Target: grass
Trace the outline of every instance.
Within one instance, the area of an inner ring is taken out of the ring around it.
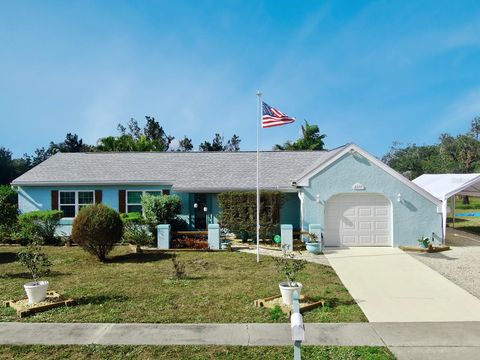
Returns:
[[[190,359],[198,360],[205,359],[236,360],[275,359],[279,360],[292,358],[293,352],[293,346],[269,347],[223,346],[107,346],[91,345],[81,346],[77,345],[65,346],[36,346],[0,346],[0,357],[5,360],[22,359],[36,359],[41,354],[42,358],[49,359],[87,359],[91,360],[104,359]],[[364,347],[302,346],[302,358],[314,360],[340,359],[345,360],[395,360],[393,355],[386,347]]]
[[[50,288],[78,300],[78,306],[53,309],[18,321],[14,309],[0,307],[0,321],[55,322],[114,322],[164,323],[237,322],[288,322],[289,318],[285,315],[273,316],[269,309],[253,307],[253,300],[279,294],[278,283],[281,279],[270,257],[262,257],[259,265],[252,254],[221,252],[178,252],[178,260],[184,263],[188,278],[181,280],[171,280],[173,268],[169,254],[131,254],[127,247],[115,247],[108,263],[101,263],[78,247],[44,247],[52,262],[52,274],[45,278],[50,281]],[[366,318],[331,267],[309,263],[298,279],[305,285],[304,293],[318,299],[325,298],[328,306],[305,313],[305,322],[365,322]],[[0,250],[0,300],[16,299],[24,296],[23,284],[28,281],[28,275],[15,258],[20,247],[2,246]]]
[[[458,214],[467,213],[471,213],[480,212],[480,198],[469,197],[470,203],[469,205],[462,204],[462,200],[456,199],[456,205],[455,228],[461,230],[480,235],[480,217],[458,216]],[[448,216],[447,223],[449,227],[453,227],[453,222],[452,213],[449,213],[449,218]],[[453,206],[453,201],[449,200],[449,205],[451,209]]]

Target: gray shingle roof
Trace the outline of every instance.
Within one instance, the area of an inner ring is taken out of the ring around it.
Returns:
[[[172,185],[175,191],[209,191],[233,189],[254,189],[256,185],[256,152],[190,152],[186,153],[174,152],[151,152],[147,153],[131,152],[119,153],[58,153],[13,181],[12,185],[29,185],[33,186],[50,185],[90,185],[161,184]],[[291,189],[291,181],[313,165],[327,160],[343,149],[338,148],[330,151],[309,151],[287,152],[273,151],[260,153],[260,176],[262,188]]]

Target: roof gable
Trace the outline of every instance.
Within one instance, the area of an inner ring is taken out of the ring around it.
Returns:
[[[364,157],[378,167],[422,196],[437,205],[441,205],[438,199],[424,189],[408,179],[381,161],[374,156],[355,144],[351,143],[341,148],[332,156],[317,163],[315,168],[310,169],[305,173],[301,174],[296,180],[297,186],[309,186],[310,179],[321,171],[342,158],[346,153],[357,153]]]

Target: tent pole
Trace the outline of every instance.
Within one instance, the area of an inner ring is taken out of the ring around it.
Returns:
[[[455,224],[456,208],[456,195],[454,195],[453,198],[453,212],[452,223],[452,227],[455,228]]]

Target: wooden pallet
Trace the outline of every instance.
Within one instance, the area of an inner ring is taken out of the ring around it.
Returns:
[[[26,298],[15,300],[9,300],[4,302],[4,306],[14,308],[17,312],[17,316],[21,318],[31,315],[35,313],[42,312],[49,310],[53,308],[64,306],[71,306],[75,305],[75,301],[70,298],[65,300],[61,295],[54,291],[48,291],[46,300],[50,302],[36,305],[34,304],[29,307],[22,306],[21,301],[24,302]]]
[[[400,246],[399,248],[404,251],[420,252],[425,253],[433,253],[445,251],[450,250],[450,247],[445,245],[440,245],[442,246],[436,246],[432,247],[424,248],[417,246]]]
[[[260,299],[254,301],[254,305],[257,307],[264,307],[272,309],[279,306],[282,311],[290,316],[293,310],[293,306],[286,305],[282,303],[281,299],[281,295],[277,295],[269,297]],[[300,299],[300,314],[318,307],[323,307],[325,303],[325,300],[315,301],[301,294]]]

